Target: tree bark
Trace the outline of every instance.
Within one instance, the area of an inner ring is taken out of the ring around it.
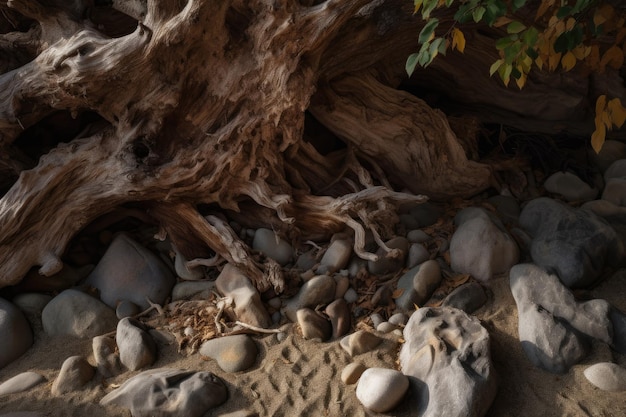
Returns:
[[[17,283],[35,265],[45,277],[59,271],[67,244],[84,227],[102,215],[128,203],[139,203],[161,226],[184,256],[197,264],[215,253],[244,270],[262,291],[272,287],[279,293],[285,285],[280,268],[272,261],[258,258],[216,213],[200,215],[199,204],[236,213],[251,224],[263,223],[294,240],[320,238],[348,226],[355,232],[355,252],[368,260],[376,256],[365,251],[364,231],[371,231],[383,248],[400,204],[423,202],[422,192],[436,198],[473,195],[491,185],[491,167],[468,159],[445,115],[412,95],[396,88],[403,78],[403,59],[410,53],[419,24],[401,0],[308,1],[282,0],[111,1],[115,10],[87,2],[11,0],[0,5],[4,33],[0,35],[0,56],[11,56],[0,74],[0,150],[3,155],[19,155],[18,137],[52,113],[64,110],[75,116],[89,110],[101,118],[74,137],[65,137],[30,170],[14,158],[0,157],[0,174],[4,178],[19,177],[0,201],[0,287]],[[346,144],[347,148],[324,156],[303,139],[306,110]],[[491,95],[503,87],[487,80]],[[261,210],[244,212],[253,204]]]

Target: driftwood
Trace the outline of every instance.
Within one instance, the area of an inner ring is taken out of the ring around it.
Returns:
[[[364,237],[366,230],[383,237],[390,234],[399,204],[424,202],[423,193],[435,198],[472,195],[492,185],[492,167],[469,159],[444,114],[409,93],[396,89],[404,80],[403,60],[413,50],[420,23],[410,12],[410,3],[398,0],[309,1],[281,0],[135,0],[110,2],[11,0],[0,3],[0,57],[7,57],[0,65],[0,185],[9,188],[0,201],[0,287],[17,283],[35,265],[47,277],[60,270],[65,249],[77,233],[100,216],[132,202],[160,225],[186,259],[209,258],[216,254],[244,270],[261,290],[284,288],[282,272],[272,260],[260,263],[220,216],[200,214],[199,204],[230,212],[243,222],[268,225],[291,239],[316,239],[348,226],[355,232],[355,253],[370,260],[376,256],[365,250]],[[29,158],[23,152],[23,134],[60,111],[77,118],[88,113],[88,123],[70,137],[56,137],[51,149]],[[346,145],[329,153],[320,152],[320,144],[305,140],[305,119],[310,116]],[[506,93],[527,108],[501,105],[503,117],[534,112],[533,86],[528,93]],[[472,100],[487,102],[506,89],[483,73],[477,74],[482,95]],[[464,84],[464,68],[442,63],[437,68],[438,85],[447,79]],[[558,115],[559,121],[580,118],[580,104],[588,98],[583,90]],[[466,54],[485,66],[496,54],[480,43]],[[561,100],[559,85],[545,87],[546,102]],[[460,102],[475,93],[470,87],[457,95]]]

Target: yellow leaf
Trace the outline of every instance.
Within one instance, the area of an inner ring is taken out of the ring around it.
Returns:
[[[496,27],[500,27],[508,24],[512,22],[513,21],[512,19],[505,16],[500,16],[502,17],[497,18],[494,23],[493,26]]]
[[[424,0],[415,0],[414,5],[414,14],[417,14],[422,5],[423,1]]]
[[[413,304],[415,309],[415,310],[419,310],[420,307],[416,304]]]
[[[555,28],[555,32],[556,36],[558,36],[565,32],[565,23],[564,21],[560,21],[556,24]]]
[[[549,19],[548,26],[551,27],[555,27],[560,21],[560,19],[555,15],[554,15]]]
[[[456,48],[459,52],[463,53],[465,48],[466,42],[466,40],[462,31],[457,28],[454,28],[452,34],[452,49]]]
[[[587,63],[592,70],[597,70],[599,66],[600,58],[600,54],[598,45],[592,45],[590,53],[587,59]]]
[[[523,72],[519,78],[515,80],[518,87],[521,90],[524,86],[526,82],[527,78],[527,74],[524,73]]]
[[[546,13],[549,8],[554,5],[555,0],[542,0],[542,1],[537,11],[536,15],[535,20],[537,20]]]
[[[619,98],[616,98],[609,101],[607,105],[608,110],[610,114],[611,121],[620,129],[626,121],[626,108],[623,107]]]
[[[598,26],[606,22],[614,17],[614,11],[613,7],[608,4],[606,4],[601,7],[597,9],[594,15],[593,20],[595,25]]]
[[[575,55],[570,51],[563,56],[561,60],[561,64],[563,68],[565,71],[569,71],[573,68],[575,67],[577,61]]]
[[[606,105],[606,95],[601,95],[597,98],[595,108],[596,120],[596,124],[597,126],[598,117],[601,113],[605,111]]]
[[[556,53],[549,56],[549,70],[551,71],[555,71],[561,59],[561,53]]]
[[[599,153],[604,143],[606,135],[606,132],[604,124],[600,123],[599,126],[596,122],[596,130],[592,134],[591,139],[591,143],[592,147],[596,153]]]
[[[586,58],[591,52],[591,47],[586,47],[582,45],[578,45],[577,47],[572,50],[572,52],[576,58],[578,60],[582,60]]]
[[[543,60],[541,56],[540,56],[535,59],[535,63],[540,70],[543,68]]]
[[[576,20],[573,18],[571,17],[567,20],[566,25],[566,29],[567,31],[571,31],[576,23]]]
[[[604,69],[608,65],[615,69],[619,69],[623,66],[624,62],[624,53],[621,48],[614,45],[605,52],[600,61],[600,69]]]

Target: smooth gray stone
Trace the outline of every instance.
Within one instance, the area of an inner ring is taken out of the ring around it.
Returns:
[[[604,173],[604,178],[605,182],[613,178],[626,178],[626,159],[621,159],[613,162]]]
[[[595,386],[605,391],[617,392],[622,391],[626,391],[626,369],[614,363],[604,362],[595,364],[585,369],[584,374],[587,379]]]
[[[387,321],[385,321],[376,326],[376,330],[380,333],[389,333],[393,331],[398,329],[398,326],[395,325]]]
[[[302,333],[303,338],[308,340],[313,339],[318,339],[321,341],[326,341],[331,337],[332,331],[332,327],[330,321],[313,310],[308,308],[304,308],[297,311],[297,321]]]
[[[566,172],[558,171],[547,178],[544,183],[544,187],[548,192],[562,196],[566,201],[587,201],[595,199],[599,193],[598,189],[589,185],[574,174],[570,172]]]
[[[431,239],[431,237],[423,231],[418,229],[416,229],[408,232],[406,236],[410,243],[423,243]]]
[[[368,269],[371,274],[376,275],[382,275],[400,270],[405,264],[409,249],[410,242],[404,237],[396,237],[384,243],[391,249],[397,249],[399,252],[397,257],[390,256],[383,248],[379,248],[376,253],[378,257],[378,261],[368,261]]]
[[[610,202],[616,205],[621,206],[626,206],[626,178],[611,178],[606,182],[604,190],[602,194],[602,199]]]
[[[519,320],[519,337],[526,355],[537,366],[552,373],[563,373],[585,356],[589,346],[588,338],[594,338],[610,344],[613,338],[613,330],[609,318],[610,306],[605,300],[592,300],[578,303],[567,288],[563,286],[556,276],[545,272],[542,268],[532,264],[519,264],[512,268],[510,274],[510,284],[512,293],[517,305]]]
[[[52,395],[58,396],[78,390],[84,386],[88,382],[92,379],[95,373],[95,369],[88,363],[86,359],[81,356],[71,356],[64,361],[60,371],[51,388]]]
[[[390,411],[396,407],[403,398],[409,387],[409,380],[405,375],[398,371],[393,369],[377,368],[368,368],[360,376],[356,390],[356,396],[366,409],[379,413],[385,413]]]
[[[343,299],[348,303],[353,303],[357,301],[358,301],[358,295],[355,289],[351,287],[345,292]]]
[[[341,275],[336,274],[335,273],[334,278],[336,282],[334,299],[343,298],[350,285],[350,280],[348,277]]]
[[[238,268],[230,264],[226,264],[215,282],[215,286],[218,292],[224,296],[232,298],[234,305],[234,313],[238,320],[248,324],[264,328],[270,327],[271,319],[267,310],[263,304],[259,293],[248,277],[243,274]]]
[[[520,224],[533,238],[531,243],[530,252],[534,263],[547,269],[555,271],[563,284],[569,288],[585,287],[596,283],[606,265],[616,266],[623,262],[624,246],[614,229],[604,220],[587,209],[574,209],[560,202],[547,198],[538,198],[528,203],[523,209],[519,220]]]
[[[422,417],[452,417],[483,416],[489,408],[495,396],[497,388],[495,369],[491,360],[489,334],[477,318],[471,317],[460,310],[447,307],[434,308],[424,307],[412,314],[403,332],[405,342],[401,348],[399,356],[401,371],[411,379],[410,393],[411,401],[411,415],[418,415]]]
[[[214,281],[203,280],[201,281],[185,281],[177,283],[172,290],[172,301],[195,299],[209,299],[211,292],[215,285]]]
[[[189,268],[187,264],[188,260],[184,257],[185,256],[176,249],[175,250],[175,259],[174,264],[175,270],[177,275],[184,280],[193,281],[203,280],[205,276],[202,267]]]
[[[234,335],[211,339],[203,343],[199,351],[201,355],[206,356],[215,360],[222,370],[231,373],[245,371],[255,364],[258,353],[258,349],[253,339],[246,335]]]
[[[114,239],[104,255],[87,279],[85,283],[99,290],[101,299],[106,304],[112,308],[116,308],[118,301],[129,300],[144,310],[151,306],[147,300],[162,305],[170,294],[175,282],[175,277],[171,270],[153,253],[136,242],[127,235],[119,234]]]
[[[285,303],[284,313],[291,322],[297,322],[296,311],[302,308],[316,308],[318,305],[330,303],[334,299],[336,283],[334,279],[327,275],[320,275],[312,278],[303,284],[297,294]]]
[[[228,391],[222,380],[210,372],[200,372],[160,368],[143,372],[129,379],[117,389],[111,392],[101,399],[100,404],[105,406],[110,404],[129,409],[133,417],[176,417],[180,416],[193,417],[200,417],[209,410],[225,402],[228,397]]]
[[[341,298],[335,300],[326,307],[325,312],[328,316],[331,323],[332,331],[332,337],[333,339],[341,337],[348,333],[351,327],[351,312],[346,301]]]
[[[349,355],[353,357],[363,353],[369,352],[378,346],[383,342],[383,339],[372,333],[362,330],[360,330],[341,339],[340,345]]]
[[[319,267],[316,272],[318,274],[331,274],[339,270],[346,268],[352,254],[353,242],[347,239],[337,239],[331,243],[322,257]]]
[[[70,335],[82,338],[91,338],[110,331],[114,329],[118,321],[114,310],[95,298],[78,290],[69,289],[60,293],[47,304],[42,313],[43,330],[50,336],[63,335]]]
[[[606,140],[603,145],[599,153],[597,154],[592,150],[589,151],[589,155],[592,160],[601,171],[605,172],[615,161],[626,158],[626,144],[615,140]]]
[[[118,324],[116,334],[116,342],[119,350],[120,362],[127,368],[132,371],[137,370],[151,365],[157,360],[157,348],[156,343],[145,326],[137,320],[129,318],[123,318]]]
[[[483,288],[479,283],[471,282],[460,286],[454,290],[446,297],[442,303],[442,306],[446,306],[462,310],[469,314],[470,314],[483,306],[487,301],[487,296]]]
[[[412,268],[416,266],[425,262],[430,259],[430,254],[426,248],[421,244],[417,244],[415,243],[410,245],[407,261],[406,268]]]
[[[281,238],[277,236],[275,232],[271,230],[263,228],[259,228],[255,233],[252,245],[253,249],[258,250],[268,257],[274,260],[282,266],[284,266],[293,261],[294,251],[291,245]]]
[[[28,371],[19,374],[7,380],[0,384],[0,397],[6,395],[27,391],[43,382],[47,381],[45,377],[35,372]]]
[[[25,313],[40,317],[43,310],[47,304],[51,301],[53,297],[49,295],[45,294],[37,293],[24,293],[16,295],[12,300],[12,303]]]
[[[300,271],[307,271],[313,269],[318,262],[317,257],[317,249],[312,249],[303,253],[297,258],[296,263],[294,268]]]
[[[461,211],[456,215],[455,222],[458,227],[451,239],[450,246],[451,267],[456,272],[470,274],[479,281],[488,281],[495,275],[504,273],[519,260],[519,249],[516,242],[508,233],[500,221],[482,209],[476,208],[468,208]]]
[[[408,321],[408,318],[406,314],[402,313],[396,313],[391,316],[388,321],[393,324],[397,326],[405,326]]]
[[[115,376],[123,372],[119,356],[116,350],[116,344],[112,337],[106,336],[95,336],[92,341],[92,348],[96,365],[98,371],[103,377],[107,378]]]
[[[141,311],[140,307],[130,301],[126,300],[119,302],[116,308],[116,318],[121,319],[134,316],[140,313]]]
[[[0,298],[0,339],[2,342],[2,349],[0,349],[0,368],[4,367],[18,358],[28,350],[33,345],[33,336],[31,328],[26,318],[20,309],[5,299]]]
[[[439,285],[442,279],[441,270],[436,260],[429,260],[415,267],[405,273],[399,280],[396,287],[404,291],[395,301],[397,308],[406,311],[414,311],[415,305],[420,306],[426,302],[432,295]]]

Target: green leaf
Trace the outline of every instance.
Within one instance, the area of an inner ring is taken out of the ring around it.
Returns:
[[[423,1],[424,0],[414,0],[414,10],[413,14],[416,14],[419,10],[422,5]]]
[[[515,11],[520,8],[524,6],[526,2],[526,0],[513,0],[513,11]]]
[[[477,23],[480,22],[484,15],[486,11],[485,7],[479,6],[473,10],[472,15],[473,20]]]
[[[430,59],[425,66],[428,66],[434,59],[438,54],[441,46],[443,44],[445,50],[445,39],[443,38],[437,38],[432,41],[429,50]]]
[[[526,53],[530,58],[534,60],[535,59],[539,56],[538,52],[533,48],[528,48],[526,51]]]
[[[420,66],[425,67],[432,61],[429,52],[427,48],[426,50],[422,51],[418,54],[418,62]]]
[[[420,44],[423,44],[429,41],[434,32],[435,28],[438,26],[439,22],[440,21],[436,18],[431,18],[426,24],[420,32],[418,40]]]
[[[436,7],[438,3],[438,0],[424,0],[424,5],[422,11],[422,16],[424,20],[425,20],[429,19],[430,15],[430,14]]]
[[[453,4],[454,0],[445,0],[445,3],[446,7],[450,7]]]
[[[558,19],[562,19],[570,14],[572,10],[572,7],[570,6],[564,6],[560,8],[559,9],[556,15]]]
[[[418,53],[414,53],[408,56],[405,66],[405,68],[407,73],[409,77],[411,77],[418,63]]]
[[[530,47],[535,46],[536,42],[537,43],[539,31],[534,27],[530,27],[522,34],[522,39],[526,45]]]
[[[522,32],[526,27],[525,25],[518,21],[514,21],[510,23],[509,23],[507,27],[507,33],[512,34],[516,34]]]
[[[519,54],[521,50],[522,46],[521,43],[517,42],[512,44],[504,49],[505,61],[507,63],[512,63]]]
[[[500,59],[499,59],[493,63],[490,67],[489,73],[491,77],[496,71],[497,71],[504,62],[504,60]]]
[[[503,50],[509,46],[514,42],[509,36],[498,39],[495,44],[497,50]]]
[[[466,4],[461,5],[457,11],[454,16],[454,20],[458,21],[460,23],[466,23],[470,21],[471,19],[471,8],[469,4],[465,3]]]
[[[571,12],[572,14],[576,14],[582,11],[588,7],[591,3],[591,0],[577,0],[577,1]]]

